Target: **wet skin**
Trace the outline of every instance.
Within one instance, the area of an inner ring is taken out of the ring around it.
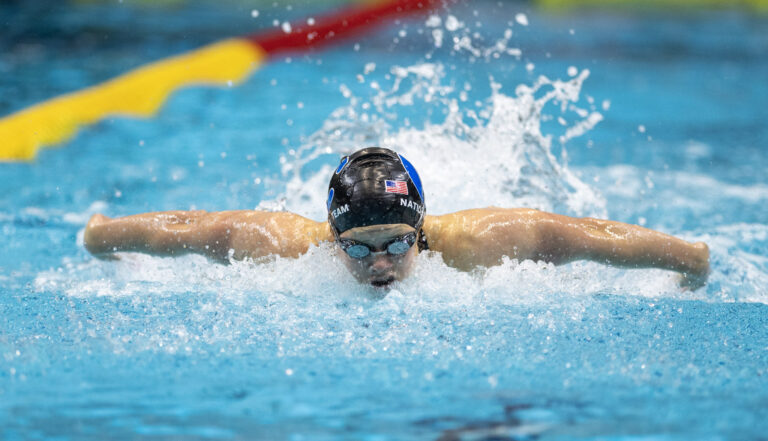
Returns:
[[[386,252],[386,245],[393,240],[416,230],[407,224],[392,224],[353,228],[339,235],[344,239],[351,239],[368,245],[375,251],[360,260],[351,257],[339,247],[338,251],[344,264],[360,283],[369,284],[377,288],[386,288],[392,283],[406,278],[409,274],[418,250],[415,244],[403,255],[392,255]]]

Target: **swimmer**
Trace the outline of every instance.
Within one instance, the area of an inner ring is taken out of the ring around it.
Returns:
[[[680,285],[691,290],[704,285],[709,271],[709,250],[704,242],[692,243],[639,226],[592,218],[576,218],[524,208],[476,208],[437,216],[427,215],[421,181],[415,169],[404,157],[389,149],[370,146],[343,158],[330,179],[327,202],[328,222],[317,222],[289,212],[269,212],[249,210],[215,212],[197,211],[175,211],[148,213],[112,219],[96,213],[88,222],[84,235],[85,248],[97,257],[110,257],[116,252],[138,252],[167,256],[198,253],[219,261],[248,258],[257,259],[273,255],[296,258],[322,242],[335,242],[341,260],[359,282],[382,288],[408,276],[418,252],[429,250],[439,253],[447,265],[466,271],[500,264],[505,256],[521,260],[529,259],[560,264],[583,259],[629,268],[661,268],[681,273]]]

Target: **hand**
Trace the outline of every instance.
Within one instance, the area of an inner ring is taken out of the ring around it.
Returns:
[[[702,274],[684,273],[680,273],[678,281],[678,286],[682,288],[685,291],[694,291],[704,286],[706,283],[708,275],[708,272]]]
[[[87,224],[86,228],[92,228],[102,224],[107,221],[111,219],[110,218],[101,214],[97,213],[97,214],[92,215]]]
[[[105,241],[108,235],[105,236],[102,226],[111,219],[100,214],[94,214],[87,223],[83,237],[85,248],[96,257],[103,260],[117,260],[118,258],[112,253],[112,249],[107,245]]]

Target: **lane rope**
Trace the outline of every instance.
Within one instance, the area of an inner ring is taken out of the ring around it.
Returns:
[[[40,148],[56,145],[72,138],[80,128],[113,116],[141,117],[147,118],[156,114],[171,93],[183,87],[200,85],[229,86],[241,83],[256,69],[269,59],[289,51],[305,51],[364,34],[389,19],[435,8],[440,0],[367,0],[317,18],[312,26],[306,20],[293,23],[290,32],[277,29],[242,37],[217,42],[187,53],[163,59],[135,69],[106,82],[42,102],[8,115],[0,120],[0,161],[33,160]]]

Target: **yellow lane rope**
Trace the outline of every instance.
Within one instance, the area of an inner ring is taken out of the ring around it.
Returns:
[[[266,55],[257,45],[242,39],[230,39],[206,46],[191,52],[161,60],[141,67],[101,84],[55,98],[19,111],[0,120],[0,160],[28,160],[33,158],[40,147],[59,143],[74,135],[78,127],[96,122],[107,116],[150,117],[156,113],[171,92],[183,86],[200,85],[231,85],[240,82],[262,63]]]

